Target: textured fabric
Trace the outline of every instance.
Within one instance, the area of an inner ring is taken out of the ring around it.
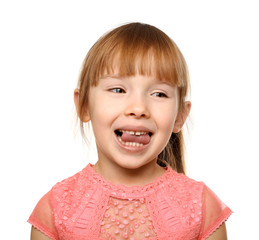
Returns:
[[[219,200],[217,196],[202,182],[197,182],[184,175],[177,173],[168,167],[163,175],[159,177],[152,183],[142,186],[127,187],[122,185],[115,185],[96,173],[91,164],[75,175],[56,184],[38,203],[28,221],[35,227],[52,239],[61,240],[76,240],[87,239],[96,240],[107,239],[116,240],[121,239],[138,240],[143,239],[156,240],[154,239],[165,240],[171,239],[178,240],[184,240],[205,239],[215,231],[231,214],[231,210]]]

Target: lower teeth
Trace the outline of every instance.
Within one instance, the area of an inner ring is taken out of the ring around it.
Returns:
[[[132,142],[125,142],[120,138],[122,137],[118,137],[119,141],[123,144],[127,146],[136,146],[139,147],[144,145],[142,143]]]

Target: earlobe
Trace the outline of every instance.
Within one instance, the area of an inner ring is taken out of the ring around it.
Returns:
[[[80,91],[79,89],[75,89],[74,92],[74,103],[76,108],[77,114],[81,121],[84,122],[88,122],[90,121],[90,117],[88,111],[81,112],[80,107]]]
[[[184,106],[182,110],[178,112],[178,114],[174,125],[173,132],[176,133],[180,132],[190,112],[191,108],[191,103],[190,101],[186,101],[184,104]]]

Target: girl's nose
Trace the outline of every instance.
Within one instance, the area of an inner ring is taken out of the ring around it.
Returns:
[[[134,100],[133,98],[130,104],[129,103],[125,110],[125,115],[127,116],[131,116],[137,118],[148,118],[150,117],[150,113],[147,104],[141,99],[135,98]]]

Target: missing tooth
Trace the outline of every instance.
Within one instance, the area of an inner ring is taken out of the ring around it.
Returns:
[[[116,135],[121,137],[122,136],[122,132],[118,130],[116,130],[114,131]]]

